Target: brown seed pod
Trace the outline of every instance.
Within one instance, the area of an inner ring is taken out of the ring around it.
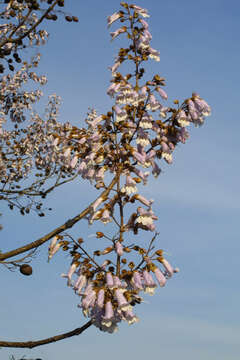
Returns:
[[[65,20],[69,22],[73,22],[71,21],[73,20],[71,16],[65,16]]]
[[[22,274],[27,276],[32,275],[32,268],[31,266],[27,264],[24,264],[20,266],[20,271]]]
[[[79,21],[78,17],[74,16],[73,15],[72,19],[74,22],[78,22]]]

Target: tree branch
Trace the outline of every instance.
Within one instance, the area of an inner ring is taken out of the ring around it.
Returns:
[[[92,205],[94,204],[96,200],[93,201],[87,208],[73,218],[68,220],[62,225],[51,231],[51,232],[35,241],[14,250],[8,251],[10,252],[2,253],[0,255],[0,261],[1,261],[20,254],[32,249],[40,246],[49,240],[53,237],[70,228],[76,223],[86,216],[91,210]],[[98,199],[102,197],[102,198],[108,196],[109,193],[113,187],[117,182],[120,175],[116,175],[113,179],[109,186],[104,190],[98,198]]]
[[[74,336],[79,335],[88,328],[92,325],[92,324],[91,320],[79,328],[77,328],[69,332],[58,335],[44,339],[35,341],[20,342],[16,342],[0,341],[0,347],[25,348],[29,348],[31,349],[35,347],[55,342]]]
[[[49,7],[39,19],[27,32],[15,39],[11,39],[11,37],[6,39],[0,43],[0,48],[5,45],[5,44],[9,42],[14,43],[16,43],[23,39],[27,36],[34,30],[36,29],[36,28],[44,19],[54,8],[58,2],[58,0],[55,0],[53,4]]]

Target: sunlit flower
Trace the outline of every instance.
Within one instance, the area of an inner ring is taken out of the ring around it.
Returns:
[[[137,192],[136,182],[133,179],[129,174],[127,177],[126,175],[126,183],[124,187],[122,187],[121,192],[123,192],[129,195],[132,193]]]
[[[112,305],[111,301],[107,301],[105,305],[105,314],[102,319],[102,325],[106,325],[104,326],[109,327],[111,326],[114,319],[114,314]]]
[[[120,256],[124,255],[123,254],[123,247],[121,243],[122,242],[117,241],[115,244],[115,247],[116,253]]]
[[[147,9],[141,8],[140,6],[134,5],[129,6],[134,9],[138,14],[144,17],[149,17],[149,15]]]
[[[149,295],[153,295],[157,286],[152,277],[150,273],[146,270],[143,271],[144,288],[144,292],[148,293]]]
[[[150,52],[149,57],[153,59],[158,62],[160,61],[160,55],[159,51],[155,50],[156,49],[149,48],[148,51]]]
[[[96,301],[98,307],[101,308],[105,307],[104,306],[104,301],[105,293],[104,289],[100,289],[98,293],[97,299],[97,303]]]
[[[124,26],[118,29],[114,32],[111,32],[110,34],[112,38],[113,41],[119,34],[126,32],[126,27]]]
[[[69,269],[68,273],[66,274],[62,274],[61,276],[66,278],[68,279],[67,284],[67,286],[72,286],[72,282],[71,279],[76,270],[78,266],[79,265],[75,262],[73,262]]]
[[[105,209],[103,212],[103,213],[100,220],[105,224],[106,224],[112,221],[112,219],[111,219],[109,210]]]
[[[154,201],[155,200],[150,199],[152,200],[147,200],[146,198],[139,194],[135,194],[137,195],[134,195],[134,198],[141,202],[143,204],[148,207],[152,207],[151,206]]]
[[[106,275],[106,283],[107,287],[111,289],[114,288],[114,282],[112,274],[109,272],[107,272]]]
[[[158,86],[157,88],[156,86],[156,89],[160,96],[165,100],[167,100],[168,97],[166,93],[162,88]]]
[[[122,289],[116,289],[115,292],[115,296],[118,304],[118,308],[122,310],[123,311],[131,310],[132,306],[130,305],[129,304],[123,294],[121,290]]]
[[[108,28],[109,27],[110,27],[113,22],[114,22],[123,16],[122,12],[116,12],[110,16],[107,17]]]
[[[182,110],[180,110],[176,117],[176,119],[178,123],[181,127],[185,127],[189,125],[190,123],[190,122],[187,118],[187,117],[186,113]]]
[[[156,267],[154,270],[155,275],[158,282],[161,287],[165,286],[166,282],[166,278],[165,277],[159,268]]]
[[[58,238],[59,240],[58,236],[55,236],[51,242],[48,249],[48,261],[52,258],[55,253],[56,255],[56,252],[60,249],[61,245],[61,244],[62,243],[58,242]]]

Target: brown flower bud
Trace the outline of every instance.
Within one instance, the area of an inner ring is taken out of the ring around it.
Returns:
[[[162,256],[163,254],[163,250],[161,249],[158,250],[154,253],[159,256]]]
[[[104,235],[102,232],[96,232],[97,238],[102,238]]]
[[[101,253],[103,255],[110,253],[112,250],[113,252],[113,247],[111,246],[112,247],[108,247],[104,249]]]
[[[75,22],[78,22],[79,21],[78,17],[74,16],[72,16],[72,20]]]
[[[128,267],[131,269],[133,269],[135,266],[134,262],[129,262]]]
[[[65,20],[69,22],[72,22],[73,20],[71,16],[65,16]]]

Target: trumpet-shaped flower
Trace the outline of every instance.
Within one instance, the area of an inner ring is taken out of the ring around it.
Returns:
[[[129,174],[127,177],[126,175],[126,183],[124,187],[122,187],[121,192],[126,193],[128,195],[130,195],[132,193],[137,192],[136,182],[133,179]]]

